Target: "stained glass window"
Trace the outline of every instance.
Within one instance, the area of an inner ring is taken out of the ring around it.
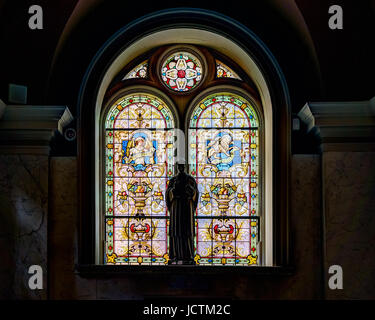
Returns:
[[[127,73],[123,79],[124,80],[135,78],[145,78],[147,77],[148,61],[144,61],[138,65],[129,72]]]
[[[195,177],[199,188],[200,197],[196,215],[195,260],[198,265],[258,265],[258,259],[259,217],[260,213],[259,200],[259,125],[258,116],[252,104],[241,96],[231,93],[219,93],[209,95],[197,104],[191,114],[188,146],[189,154],[189,173]]]
[[[241,78],[230,68],[225,64],[218,60],[216,60],[216,72],[217,78],[231,78],[239,80],[241,80]]]
[[[200,82],[202,78],[203,71],[202,67],[202,63],[199,58],[195,55],[189,52],[183,51],[177,51],[167,57],[163,62],[161,66],[161,77],[165,85],[170,89],[180,92],[186,92],[196,87]]]
[[[165,102],[151,94],[142,93],[126,95],[113,104],[106,116],[105,123],[104,185],[105,193],[104,205],[105,243],[105,263],[116,264],[131,264],[162,265],[168,263],[168,215],[164,199],[167,182],[174,174],[173,163],[173,137],[170,130],[175,126],[172,112]]]

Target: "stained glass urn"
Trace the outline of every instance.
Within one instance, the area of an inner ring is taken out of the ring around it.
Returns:
[[[143,214],[143,209],[145,206],[145,202],[149,195],[152,190],[151,186],[145,182],[141,183],[137,181],[134,182],[129,184],[128,187],[128,191],[132,194],[132,198],[133,198],[135,202],[135,206],[137,209],[137,213],[139,214]]]

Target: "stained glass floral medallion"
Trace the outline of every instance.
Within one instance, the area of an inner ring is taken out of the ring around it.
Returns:
[[[175,127],[174,118],[170,109],[161,99],[151,94],[141,93],[126,95],[115,102],[110,109],[106,116],[104,133],[105,137],[104,172],[103,184],[105,191],[104,205],[105,253],[105,264],[163,265],[168,263],[168,250],[169,245],[168,232],[169,215],[166,208],[164,196],[168,180],[174,175],[173,160],[173,136],[170,131]]]
[[[203,69],[201,60],[195,55],[189,52],[185,51],[177,51],[170,55],[162,62],[161,67],[161,77],[164,84],[170,89],[179,92],[185,92],[189,91],[198,86],[199,83],[201,82],[204,70]]]
[[[260,195],[259,184],[260,177],[259,166],[259,119],[256,111],[250,102],[241,96],[231,93],[218,93],[207,96],[196,105],[191,114],[188,146],[189,154],[189,173],[195,177],[198,185],[200,197],[196,214],[195,260],[198,265],[257,265],[259,261],[258,242],[259,238],[260,206],[259,199]]]

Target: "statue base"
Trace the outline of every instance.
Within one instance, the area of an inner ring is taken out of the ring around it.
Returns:
[[[195,265],[195,264],[194,260],[171,260],[167,263],[170,265]]]

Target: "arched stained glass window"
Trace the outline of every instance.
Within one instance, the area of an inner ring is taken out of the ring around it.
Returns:
[[[145,93],[134,93],[123,96],[113,103],[106,115],[104,133],[105,139],[104,170],[103,177],[104,191],[105,257],[105,263],[116,264],[134,264],[159,265],[168,263],[168,215],[164,199],[167,182],[174,174],[172,141],[173,137],[169,133],[175,126],[175,119],[169,106],[161,99],[153,94]]]
[[[97,199],[98,213],[102,213],[97,231],[100,242],[97,247],[98,260],[106,264],[129,265],[168,265],[173,264],[169,258],[169,214],[166,206],[165,195],[169,179],[175,176],[176,160],[186,162],[188,171],[196,180],[199,191],[198,207],[195,213],[194,258],[196,266],[252,266],[272,264],[272,237],[270,225],[270,204],[272,193],[266,192],[272,167],[265,160],[268,155],[270,130],[269,118],[263,117],[263,106],[257,91],[250,82],[236,78],[242,72],[240,67],[224,56],[209,48],[178,45],[155,48],[132,61],[131,66],[137,66],[131,71],[138,72],[138,66],[146,66],[147,78],[137,77],[130,82],[122,80],[130,69],[126,66],[115,77],[107,91],[101,119],[102,138],[99,156],[103,159],[98,176],[101,197]],[[179,125],[183,120],[186,125],[185,130]],[[189,265],[185,260],[177,263]],[[226,77],[224,82],[217,77]],[[187,150],[186,155],[180,150]]]
[[[201,265],[257,265],[259,253],[258,247],[260,214],[259,197],[259,181],[260,177],[259,166],[259,119],[255,108],[249,100],[240,95],[229,92],[219,92],[204,97],[193,108],[189,122],[189,139],[188,143],[189,157],[189,173],[195,177],[199,188],[200,198],[196,214],[195,261]]]

